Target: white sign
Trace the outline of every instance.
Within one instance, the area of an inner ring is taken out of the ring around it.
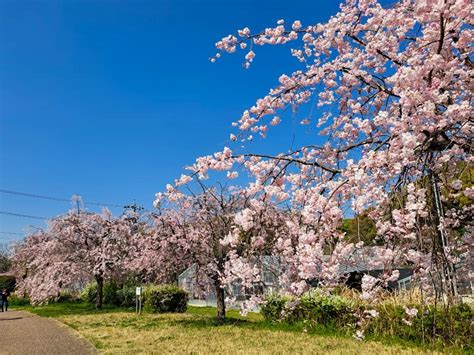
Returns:
[[[141,295],[141,287],[136,287],[136,295],[139,296]]]

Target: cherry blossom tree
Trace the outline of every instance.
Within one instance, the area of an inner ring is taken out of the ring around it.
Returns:
[[[141,233],[133,235],[132,240],[134,247],[131,254],[130,261],[127,265],[130,274],[138,275],[141,281],[147,283],[174,283],[181,272],[192,264],[192,260],[187,258],[188,254],[180,255],[183,241],[186,236],[187,227],[186,225],[187,221],[176,209],[159,209],[158,212],[151,215],[151,223],[147,224]]]
[[[20,244],[15,247],[13,253],[13,264],[19,283],[19,290],[30,296],[30,300],[34,303],[42,303],[52,298],[58,297],[61,290],[76,287],[93,279],[97,282],[98,293],[96,307],[102,308],[104,280],[121,278],[125,268],[131,248],[130,242],[133,231],[131,220],[127,215],[115,219],[107,209],[101,214],[71,211],[50,221],[46,230],[37,232],[29,236]]]
[[[185,193],[169,185],[166,192],[158,194],[155,204],[160,212],[155,215],[155,231],[153,243],[146,243],[152,246],[151,261],[156,267],[150,269],[153,273],[157,268],[164,279],[193,265],[195,274],[193,281],[196,287],[205,290],[210,288],[216,293],[218,322],[222,322],[225,317],[225,309],[226,293],[231,296],[230,284],[237,279],[241,280],[240,275],[234,275],[230,269],[231,264],[235,266],[235,261],[239,259],[256,262],[259,257],[270,253],[272,244],[276,238],[273,232],[275,228],[271,222],[251,226],[248,217],[258,214],[261,219],[277,208],[266,201],[253,199],[248,190],[219,186],[209,188],[200,183],[201,193],[193,193],[190,189]],[[248,290],[252,289],[261,282],[259,275],[254,275],[251,281],[241,286]]]
[[[286,44],[302,68],[278,77],[278,84],[244,113],[233,125],[238,129],[229,138],[246,147],[241,153],[239,146],[197,159],[189,176],[182,176],[177,185],[194,177],[207,178],[209,170],[225,170],[232,179],[242,165],[253,177],[251,192],[264,194],[279,202],[286,201],[301,217],[299,223],[290,223],[291,232],[279,240],[279,253],[293,259],[294,267],[288,269],[289,290],[299,293],[307,289],[307,278],[337,279],[341,261],[349,259],[360,245],[348,243],[340,227],[347,210],[358,215],[369,211],[369,217],[376,222],[377,236],[383,245],[377,261],[385,270],[381,277],[386,281],[396,279],[397,275],[391,269],[397,263],[412,265],[425,290],[438,297],[456,297],[459,277],[473,279],[472,201],[474,197],[472,179],[464,184],[461,178],[472,165],[472,136],[474,128],[472,117],[472,87],[473,65],[470,47],[473,38],[472,21],[473,4],[466,0],[401,0],[385,8],[376,0],[348,0],[340,6],[340,11],[325,23],[304,25],[299,20],[288,25],[281,19],[276,25],[257,32],[245,28],[223,38],[216,45],[220,52],[211,61],[215,62],[222,54],[246,50],[244,67],[248,68],[256,59],[256,47]],[[286,109],[292,110],[294,118],[301,114],[301,124],[312,129],[315,143],[274,154],[260,154],[252,150],[251,142],[256,134],[264,138],[284,122]],[[459,196],[468,201],[462,204],[453,202]]]
[[[226,194],[222,191],[205,188],[202,194],[185,194],[171,191],[158,197],[156,205],[164,208],[163,204],[168,204],[168,211],[164,213],[167,219],[170,213],[174,215],[174,229],[179,229],[179,232],[173,231],[170,237],[162,245],[164,258],[169,260],[163,264],[174,264],[178,259],[186,268],[194,264],[195,270],[194,282],[204,290],[210,285],[216,294],[218,321],[223,322],[225,315],[225,285],[222,280],[228,249],[221,243],[232,230],[232,217],[242,206],[245,202],[246,197],[238,194]],[[157,218],[157,223],[164,223],[161,216]]]

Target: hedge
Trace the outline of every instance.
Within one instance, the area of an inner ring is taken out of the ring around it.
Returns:
[[[123,307],[135,307],[135,286],[133,286],[126,284],[122,286],[117,285],[115,282],[105,282],[103,290],[103,304],[107,305]],[[95,304],[97,296],[97,286],[96,282],[88,283],[81,293],[81,297],[83,301],[88,303]]]
[[[187,308],[188,294],[182,289],[173,285],[165,285],[159,286],[151,285],[144,288],[145,310],[154,313],[160,313],[171,312],[180,313],[185,312]]]
[[[300,298],[295,298],[274,294],[267,297],[262,305],[261,310],[262,315],[268,320],[274,321],[281,320],[292,323],[308,320],[314,323],[334,326],[343,328],[350,324],[354,323],[355,317],[354,318],[355,309],[351,301],[337,295],[325,295],[315,292],[302,295]]]
[[[20,297],[14,294],[9,298],[9,305],[10,307],[15,306],[20,307],[29,305],[30,303],[29,299],[26,297]]]
[[[145,307],[145,310],[153,313],[172,312],[186,312],[188,297],[186,292],[182,289],[173,285],[148,285],[143,288],[142,297],[142,301]],[[108,305],[122,307],[135,307],[136,301],[136,284],[128,283],[120,286],[113,282],[105,282],[103,292],[103,304]],[[81,299],[85,302],[95,304],[97,295],[97,286],[95,282],[90,282],[83,290],[81,294]]]

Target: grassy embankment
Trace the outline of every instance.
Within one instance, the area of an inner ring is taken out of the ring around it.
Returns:
[[[229,310],[227,322],[219,327],[215,321],[215,309],[207,308],[190,307],[185,314],[143,314],[139,316],[130,310],[107,307],[100,311],[95,311],[91,305],[74,303],[60,303],[39,307],[20,307],[41,316],[54,318],[73,328],[86,338],[102,353],[265,353],[375,353],[417,353],[423,350],[418,347],[414,347],[396,340],[370,341],[358,341],[350,337],[325,328],[306,330],[304,324],[289,325],[264,321],[260,314],[250,314],[246,317],[241,317],[237,311]]]

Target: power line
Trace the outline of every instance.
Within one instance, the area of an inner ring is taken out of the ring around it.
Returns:
[[[35,198],[51,200],[55,201],[66,202],[71,202],[71,200],[69,199],[58,198],[54,197],[39,195],[27,193],[20,192],[3,189],[0,189],[0,192],[3,193],[17,195]]]
[[[23,233],[13,232],[8,232],[0,231],[0,234],[15,235],[19,235],[23,236],[24,235]]]
[[[94,202],[89,202],[85,201],[84,203],[87,205],[93,205],[105,207],[116,207],[121,208],[125,207],[123,205],[113,204],[106,203]]]
[[[41,199],[56,201],[61,202],[66,202],[70,203],[72,199],[61,198],[49,196],[34,194],[15,191],[4,189],[0,189],[0,193],[4,193],[8,194],[17,195],[34,198]],[[85,201],[85,204],[91,205],[104,206],[116,207],[123,208],[123,205],[113,204],[109,203],[93,202],[89,202]]]
[[[37,219],[45,220],[49,218],[34,216],[30,215],[26,215],[22,214],[8,212],[2,211],[0,211],[0,214],[8,215],[13,216],[26,218]]]

